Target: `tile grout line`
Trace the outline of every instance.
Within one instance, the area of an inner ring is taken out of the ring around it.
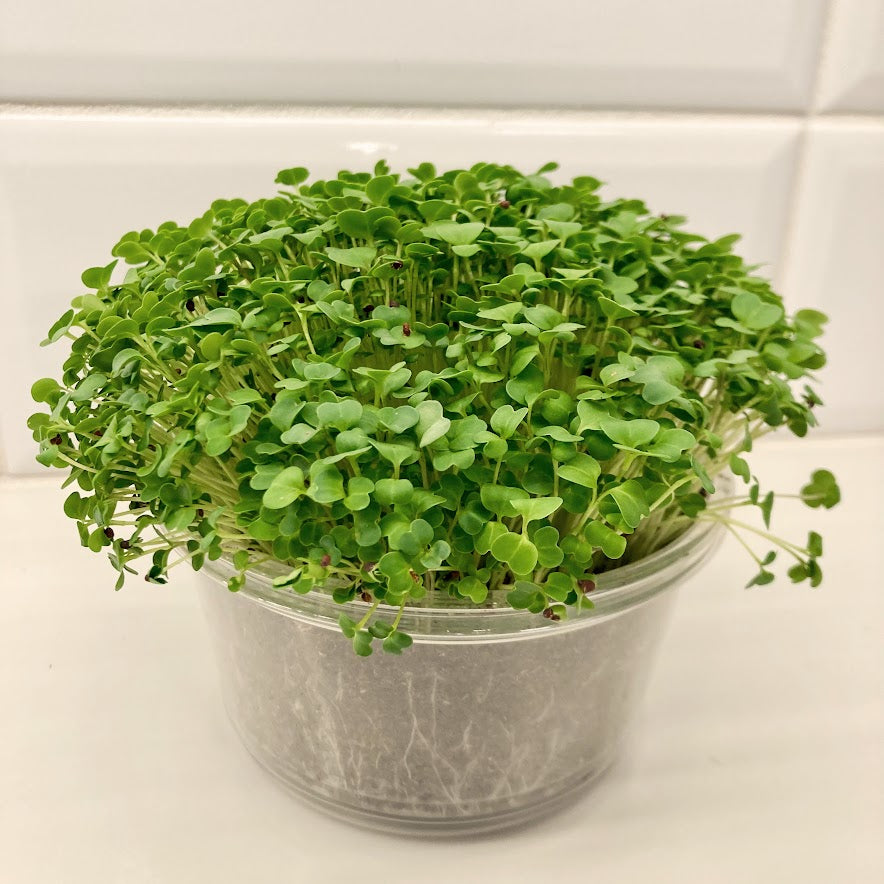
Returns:
[[[808,117],[813,118],[829,115],[833,112],[821,112],[820,108],[823,85],[831,57],[831,52],[835,27],[835,22],[842,4],[842,0],[828,0],[821,31],[817,52],[817,60],[814,80],[812,84]]]
[[[814,124],[820,117],[817,111],[823,80],[826,59],[833,29],[836,7],[841,0],[828,0],[821,27],[816,54],[816,60],[807,111],[802,120],[797,149],[797,156],[792,179],[785,224],[782,233],[782,245],[780,269],[778,276],[778,287],[783,288],[792,276],[791,267],[797,251],[796,238],[799,227],[798,215],[809,174],[809,159],[811,143],[811,135]]]
[[[606,122],[704,122],[717,123],[734,122],[763,124],[802,121],[811,116],[855,123],[884,121],[884,115],[876,112],[829,112],[818,114],[808,108],[791,110],[767,111],[755,108],[735,109],[681,109],[666,107],[624,108],[524,106],[520,107],[465,105],[430,106],[412,105],[341,105],[289,104],[285,105],[178,103],[158,104],[82,103],[70,104],[46,102],[23,103],[0,100],[0,119],[44,119],[48,117],[76,119],[90,118],[102,121],[125,120],[175,120],[210,121],[254,119],[259,120],[335,119],[343,117],[392,118],[405,122],[420,117],[440,119],[458,117],[490,122],[518,117],[549,118]]]
[[[643,109],[611,108],[489,107],[463,105],[438,106],[326,105],[299,104],[295,105],[118,104],[106,103],[87,104],[21,103],[0,101],[0,121],[51,121],[144,122],[150,121],[210,123],[251,120],[260,121],[330,120],[359,118],[371,120],[393,119],[404,123],[424,119],[431,121],[454,118],[481,123],[505,122],[515,118],[547,119],[554,118],[567,121],[619,124],[709,124],[770,125],[816,121],[837,125],[884,125],[884,114],[873,111],[866,112],[814,111],[810,106],[803,110],[766,112],[758,109],[728,110],[720,109],[690,110],[666,108],[647,108]]]
[[[729,110],[725,109],[623,108],[524,106],[440,105],[361,105],[289,104],[284,105],[180,103],[150,104],[101,102],[95,103],[70,103],[0,101],[0,118],[37,119],[53,116],[77,119],[90,117],[101,120],[203,120],[214,121],[228,119],[331,119],[343,117],[390,118],[407,121],[417,117],[444,119],[452,116],[490,122],[517,117],[550,118],[619,122],[647,122],[664,119],[674,121],[714,121],[737,120],[754,122],[793,121],[803,119],[807,111],[797,110],[766,111],[755,109]]]

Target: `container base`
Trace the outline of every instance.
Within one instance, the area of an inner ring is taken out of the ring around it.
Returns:
[[[496,835],[516,830],[563,811],[576,802],[610,770],[616,758],[615,753],[582,775],[569,777],[558,790],[535,797],[525,795],[525,802],[521,807],[485,814],[443,818],[400,816],[381,812],[372,814],[361,807],[330,799],[281,774],[267,763],[260,752],[256,750],[238,724],[235,716],[225,701],[226,714],[246,750],[262,770],[289,793],[310,807],[334,819],[360,828],[394,836],[399,835],[432,839],[463,838]]]
[[[288,596],[270,588],[229,592],[208,579],[202,592],[221,672],[222,697],[242,742],[260,764],[297,796],[337,819],[385,833],[432,837],[469,837],[514,829],[548,817],[580,796],[608,768],[620,750],[628,722],[639,699],[680,580],[701,562],[705,545],[675,545],[665,553],[672,560],[613,592],[617,599],[563,623],[536,626],[537,615],[506,609],[468,611],[466,622],[452,609],[411,612],[414,645],[401,660],[382,653],[358,660],[332,618],[340,607],[327,597]],[[708,546],[716,538],[701,535]]]

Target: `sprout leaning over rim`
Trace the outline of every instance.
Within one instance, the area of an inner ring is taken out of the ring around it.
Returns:
[[[341,627],[360,655],[370,655],[374,638],[395,654],[412,642],[376,609],[464,598],[474,605],[507,604],[556,620],[590,601],[596,575],[662,548],[698,519],[718,519],[739,538],[760,569],[749,585],[769,583],[777,550],[791,558],[790,579],[819,584],[822,541],[814,531],[802,547],[732,516],[737,506],[759,507],[767,528],[774,497],[761,492],[745,458],[755,439],[783,424],[800,437],[813,425],[817,394],[795,386],[826,362],[816,340],[827,317],[810,309],[786,317],[781,298],[732,251],[736,235],[711,241],[681,229],[684,218],[652,215],[640,200],[602,200],[597,179],[583,176],[561,186],[538,174],[487,163],[439,174],[428,162],[397,176],[382,162],[370,173],[341,172],[334,180],[309,182],[305,168],[284,169],[276,179],[285,189],[269,200],[219,200],[186,227],[171,222],[123,236],[112,252],[132,267],[114,283],[115,261],[82,274],[87,289],[50,331],[46,342],[71,341],[62,380],[40,379],[31,392],[49,410],[30,417],[42,464],[70,469],[65,513],[76,521],[84,547],[107,550],[121,586],[135,559],[151,557],[146,580],[165,583],[173,548],[198,570],[206,558],[231,557],[236,571],[229,588],[241,588],[247,571],[273,559],[291,568],[275,585],[300,593],[324,587],[341,603],[360,597],[369,604],[360,623],[341,617]],[[832,507],[841,496],[831,472],[818,469],[798,496],[810,507]],[[712,500],[717,475],[731,471],[746,483],[742,495]]]

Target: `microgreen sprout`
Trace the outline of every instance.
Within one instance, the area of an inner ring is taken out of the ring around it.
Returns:
[[[229,589],[241,589],[249,571],[273,562],[285,566],[274,582],[280,591],[332,593],[337,602],[363,601],[361,620],[341,616],[340,627],[360,656],[371,654],[374,642],[397,655],[412,643],[398,627],[406,605],[510,605],[556,621],[591,601],[598,574],[661,549],[700,518],[722,522],[746,547],[759,569],[751,584],[767,584],[777,550],[791,558],[790,579],[819,584],[822,540],[812,531],[803,547],[768,533],[774,494],[763,493],[745,458],[755,439],[783,425],[800,437],[815,423],[816,392],[794,389],[825,364],[817,342],[826,316],[808,309],[789,317],[769,284],[732,252],[735,235],[711,241],[682,229],[683,218],[652,215],[639,200],[603,200],[591,176],[556,185],[546,177],[553,163],[530,175],[488,162],[440,174],[427,162],[399,176],[380,162],[372,173],[348,172],[311,184],[303,167],[282,171],[278,196],[255,201],[219,200],[192,223],[126,233],[113,249],[114,262],[84,271],[82,293],[50,330],[45,344],[67,338],[71,348],[60,380],[39,379],[31,392],[47,408],[29,418],[42,464],[68,469],[65,511],[77,524],[83,546],[108,552],[121,585],[137,560],[148,558],[145,580],[162,584],[175,564],[228,558],[235,572]],[[832,507],[840,497],[832,473],[819,469],[798,495],[809,507]],[[724,473],[744,480],[746,493],[719,500],[715,484]],[[765,530],[734,516],[743,505],[760,510]],[[774,549],[761,556],[754,545],[759,538]]]

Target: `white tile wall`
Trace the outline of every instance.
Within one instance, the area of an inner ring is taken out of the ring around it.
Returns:
[[[35,377],[51,372],[62,354],[34,346],[77,290],[80,270],[107,259],[109,248],[123,230],[194,216],[216,195],[256,196],[272,191],[275,169],[301,163],[324,175],[343,167],[367,167],[385,155],[397,169],[430,157],[440,165],[463,165],[487,156],[530,167],[557,158],[564,174],[589,173],[608,180],[610,193],[643,196],[655,210],[689,214],[693,227],[710,235],[743,231],[743,253],[766,265],[792,306],[817,305],[832,315],[823,428],[836,432],[884,429],[884,386],[876,384],[884,219],[884,0],[670,0],[665,4],[630,0],[511,0],[506,4],[450,0],[442,8],[400,0],[252,1],[246,23],[241,9],[207,0],[155,0],[150,6],[95,0],[87,4],[0,2],[0,98],[19,102],[0,107],[0,305],[7,322],[0,330],[0,372],[8,380],[0,395],[0,471],[31,472],[34,448],[22,423],[30,410],[27,388]],[[330,109],[328,104],[421,105],[424,110]],[[479,109],[488,105],[548,108],[544,111]],[[461,110],[426,110],[442,103]]]
[[[155,225],[168,218],[183,221],[200,214],[211,200],[220,195],[254,197],[274,192],[273,176],[278,168],[305,163],[318,175],[332,174],[340,168],[370,168],[382,156],[400,171],[433,155],[455,167],[490,157],[533,169],[554,158],[562,164],[560,175],[593,174],[609,182],[609,194],[644,197],[655,210],[690,215],[694,227],[712,236],[748,230],[744,251],[751,260],[778,267],[800,127],[793,121],[631,120],[587,115],[439,114],[316,113],[309,115],[202,114],[198,116],[64,114],[10,114],[0,122],[0,191],[6,210],[6,230],[0,241],[0,264],[4,270],[0,299],[17,332],[0,353],[0,375],[14,379],[6,391],[0,434],[12,472],[33,469],[33,444],[23,423],[31,409],[28,388],[33,379],[51,372],[60,355],[55,348],[39,349],[35,345],[80,289],[79,274],[85,267],[109,261],[109,249],[123,231]]]
[[[884,113],[884,2],[880,0],[839,0],[834,5],[829,28],[829,38],[824,60],[818,100],[819,108],[829,111],[868,112]]]
[[[447,1],[442,4],[397,0],[325,0],[309,3],[292,0],[253,0],[247,5],[206,0],[153,0],[149,5],[117,0],[4,2],[0,34],[0,95],[12,100],[176,102],[180,101],[512,105],[800,110],[808,106],[825,0],[567,0]]]
[[[845,125],[829,122],[815,122],[810,129],[807,159],[795,217],[791,254],[784,283],[786,301],[827,311],[832,321],[824,341],[830,364],[821,372],[823,397],[826,403],[822,419],[826,426],[859,430],[884,430],[884,396],[882,392],[882,333],[884,329],[884,250],[881,243],[884,230],[884,122]]]

